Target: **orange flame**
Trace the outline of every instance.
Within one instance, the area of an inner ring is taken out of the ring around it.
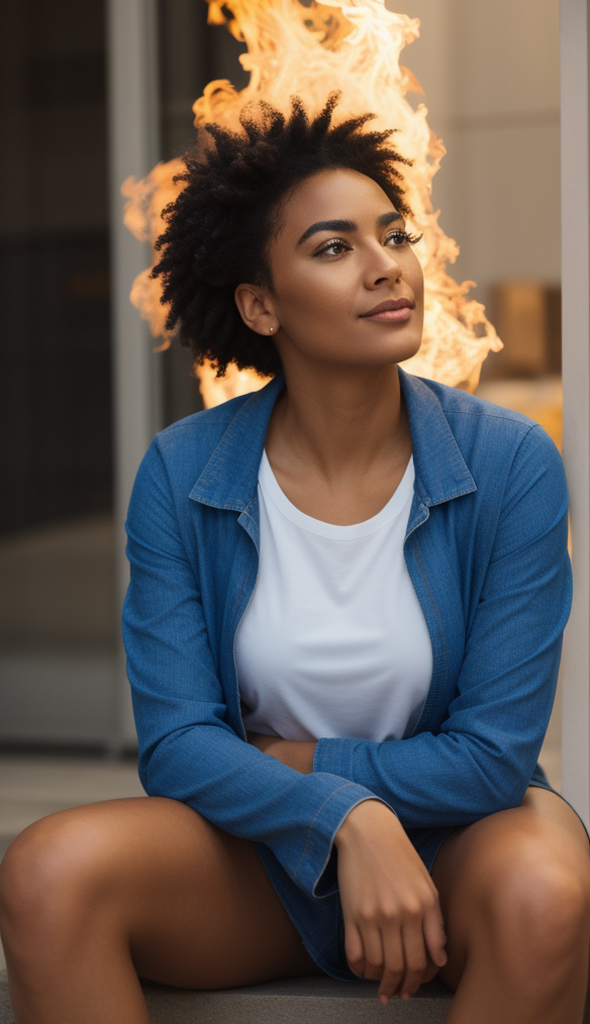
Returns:
[[[249,85],[238,93],[228,80],[211,81],[193,107],[196,127],[212,120],[240,132],[239,113],[248,102],[264,99],[288,116],[291,95],[298,94],[312,115],[319,111],[331,90],[340,88],[343,95],[333,115],[334,124],[369,110],[378,116],[370,124],[370,130],[397,128],[394,145],[414,163],[404,171],[407,200],[414,213],[408,227],[424,236],[414,248],[423,267],[425,282],[425,313],[422,349],[402,365],[410,372],[471,391],[476,389],[482,364],[489,350],[498,351],[502,345],[481,304],[466,297],[474,282],[457,283],[445,270],[459,255],[458,243],[445,235],[431,201],[432,181],[446,152],[443,142],[427,126],[427,107],[420,102],[415,110],[405,97],[409,92],[424,93],[411,71],[399,64],[401,50],[419,36],[419,20],[387,11],[382,0],[266,0],[209,0],[208,23],[225,24],[236,38],[247,43],[248,51],[238,59],[250,75]],[[158,164],[144,180],[126,179],[121,191],[130,199],[125,208],[125,223],[136,237],[153,244],[164,228],[161,212],[183,186],[174,184],[173,177],[183,169],[180,159]],[[205,406],[214,405],[236,395],[255,390],[267,383],[259,375],[230,366],[226,378],[215,378],[215,368],[208,363],[196,368]],[[160,281],[150,279],[148,269],[135,280],[130,296],[164,349],[171,343],[165,328],[166,309],[160,302]]]

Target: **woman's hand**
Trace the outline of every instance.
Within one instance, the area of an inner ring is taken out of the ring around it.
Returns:
[[[351,810],[336,835],[335,842],[338,852],[338,877],[345,927],[345,948],[347,960],[353,973],[374,980],[380,979],[379,997],[384,1006],[398,990],[402,999],[409,999],[424,981],[430,981],[447,960],[445,949],[446,937],[437,891],[425,867],[393,812],[378,800],[365,800]]]
[[[313,770],[313,759],[317,741],[289,741],[273,736],[253,732],[247,734],[248,743],[252,744],[264,753],[274,757],[286,765],[304,774],[311,774]]]

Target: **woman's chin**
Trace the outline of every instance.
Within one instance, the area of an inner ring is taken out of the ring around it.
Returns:
[[[394,343],[382,345],[372,353],[367,352],[363,353],[364,361],[373,366],[383,366],[401,363],[411,358],[417,354],[421,346],[421,339],[417,341],[414,339],[395,339]]]
[[[363,351],[376,359],[392,360],[396,362],[401,362],[414,356],[420,350],[422,339],[422,330],[417,331],[415,325],[402,324],[398,326],[392,325],[380,325],[383,330],[381,334],[371,338],[363,338],[357,350]]]

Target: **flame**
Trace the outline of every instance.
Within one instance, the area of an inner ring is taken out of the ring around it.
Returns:
[[[414,162],[404,172],[407,200],[414,213],[408,227],[424,236],[415,247],[425,278],[425,311],[423,341],[419,352],[402,365],[410,372],[471,391],[477,387],[481,366],[489,351],[503,347],[481,304],[466,297],[474,282],[457,283],[445,269],[458,257],[459,245],[445,234],[431,200],[432,181],[446,152],[444,144],[427,126],[427,108],[421,101],[415,110],[406,97],[408,93],[424,93],[411,71],[399,63],[401,50],[419,36],[419,19],[386,11],[383,0],[250,0],[209,0],[208,23],[226,26],[249,50],[238,58],[250,75],[249,85],[238,93],[228,80],[211,81],[193,107],[196,127],[212,120],[240,132],[239,113],[248,102],[264,99],[288,116],[291,95],[298,94],[313,115],[322,108],[329,92],[339,87],[343,95],[333,115],[333,123],[370,111],[377,115],[369,130],[398,129],[393,142],[400,153]],[[158,164],[144,180],[126,179],[121,191],[129,198],[124,215],[125,223],[136,237],[153,244],[164,228],[161,212],[183,186],[174,184],[173,177],[183,168],[180,159]],[[215,378],[215,368],[207,363],[196,368],[205,406],[215,405],[229,398],[262,387],[267,381],[255,373],[229,368],[226,378]],[[148,269],[135,280],[130,298],[148,322],[153,336],[162,339],[160,350],[171,344],[165,328],[166,309],[160,302],[160,280],[151,280]]]

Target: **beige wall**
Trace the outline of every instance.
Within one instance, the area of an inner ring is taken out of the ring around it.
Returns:
[[[448,152],[433,185],[433,203],[442,209],[441,225],[462,247],[455,277],[474,279],[479,287],[474,296],[487,303],[493,282],[512,277],[535,277],[556,285],[560,278],[559,61],[559,0],[425,0],[386,0],[387,7],[421,19],[421,37],[403,52],[402,60],[414,73],[424,88],[430,126],[443,138]]]

